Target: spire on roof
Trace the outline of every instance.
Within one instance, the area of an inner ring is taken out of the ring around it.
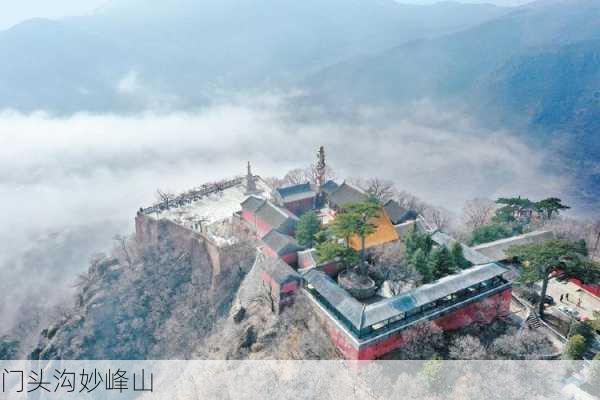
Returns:
[[[251,165],[249,161],[248,161],[247,165],[246,186],[246,194],[250,194],[257,193],[258,191],[256,186],[255,177],[252,173],[251,169]]]
[[[320,192],[321,187],[324,183],[325,176],[326,172],[326,164],[324,146],[320,146],[319,151],[317,154],[317,158],[318,160],[316,166],[316,180],[317,188]]]

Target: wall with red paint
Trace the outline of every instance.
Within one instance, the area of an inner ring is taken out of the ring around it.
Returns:
[[[251,212],[246,210],[242,210],[242,218],[248,222],[255,230],[258,237],[261,238],[265,236],[269,232],[273,229],[269,224],[258,218]]]
[[[462,328],[474,323],[489,323],[499,316],[507,315],[510,311],[511,289],[507,290],[477,302],[469,304],[455,311],[433,321],[437,325],[442,329],[446,331],[454,330]],[[371,344],[367,347],[361,348],[358,356],[360,360],[369,360],[378,358],[391,351],[399,348],[406,344],[409,337],[411,337],[410,330],[405,330],[384,339],[376,343]]]
[[[356,345],[349,336],[324,313],[320,309],[318,314],[332,341],[345,358],[359,360],[371,360],[379,358],[386,354],[403,346],[414,336],[409,328],[389,335],[358,349]],[[462,308],[432,321],[442,329],[447,331],[459,329],[474,323],[489,323],[499,316],[509,315],[512,289],[509,288],[499,293],[477,302],[469,304]]]

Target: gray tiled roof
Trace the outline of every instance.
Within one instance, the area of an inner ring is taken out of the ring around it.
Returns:
[[[313,268],[317,266],[317,258],[316,249],[312,248],[313,249],[309,249],[302,251],[298,251],[298,262],[299,268]]]
[[[263,204],[266,200],[257,196],[251,195],[242,202],[241,205],[242,209],[247,210],[253,213],[257,211]]]
[[[255,265],[262,271],[269,275],[274,280],[278,283],[281,284],[294,280],[301,280],[300,275],[286,263],[279,258],[268,257],[262,254],[259,254]]]
[[[335,181],[331,180],[326,181],[321,187],[321,190],[325,193],[329,194],[333,192],[334,190],[338,188],[338,184]]]
[[[343,207],[346,205],[353,203],[358,203],[366,201],[368,199],[368,195],[365,192],[358,188],[345,182],[336,189],[328,195],[329,200],[334,206],[339,207]]]
[[[421,286],[408,292],[392,298],[376,302],[365,306],[353,297],[324,273],[313,269],[303,275],[304,279],[333,307],[357,330],[387,320],[416,308],[430,303],[485,281],[504,274],[508,270],[494,263],[476,266],[429,284]]]
[[[456,274],[445,277],[435,282],[421,286],[413,290],[402,295],[371,304],[366,308],[363,326],[370,326],[376,323],[384,321],[414,308],[422,306],[443,298],[452,294],[468,288],[482,282],[504,274],[508,270],[495,263],[490,263],[469,268]]]
[[[384,209],[391,221],[394,225],[402,223],[402,218],[407,211],[404,207],[400,206],[400,204],[394,200],[390,200],[383,205]]]
[[[351,324],[358,329],[360,329],[364,305],[350,295],[347,291],[342,288],[327,275],[319,270],[311,269],[302,276],[319,294]]]
[[[298,218],[289,212],[275,205],[268,201],[266,201],[256,210],[255,215],[262,220],[269,224],[272,228],[277,229],[291,225],[295,224]]]
[[[286,235],[275,230],[272,230],[268,233],[261,240],[271,249],[280,256],[282,256],[302,249],[302,247],[297,243],[295,239],[290,236]]]
[[[476,250],[461,243],[463,251],[464,258],[474,265],[478,265],[487,264],[495,261]],[[445,246],[449,248],[456,240],[450,236],[442,232],[437,231],[431,236],[434,242],[438,243],[437,244]]]
[[[503,239],[483,244],[473,247],[473,249],[494,261],[501,261],[506,259],[507,257],[505,253],[511,246],[542,242],[542,241],[554,239],[554,235],[552,231],[536,231],[521,235]]]
[[[316,195],[309,182],[301,184],[279,188],[276,189],[277,194],[282,198],[284,202],[290,202],[312,197]]]

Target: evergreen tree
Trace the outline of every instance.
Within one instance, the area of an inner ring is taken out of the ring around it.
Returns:
[[[452,260],[449,250],[445,246],[441,246],[431,251],[429,258],[429,267],[433,275],[436,280],[449,275],[455,272],[454,266]]]
[[[410,259],[415,252],[419,249],[422,249],[426,256],[430,253],[434,243],[430,235],[426,233],[420,233],[415,223],[412,228],[405,237],[404,240],[406,251],[407,257]]]
[[[464,256],[462,245],[458,242],[454,242],[451,246],[450,251],[451,258],[453,263],[456,270],[460,270],[468,268],[472,265]]]
[[[565,355],[568,359],[575,360],[581,360],[586,350],[586,341],[584,337],[580,335],[574,335],[568,340],[567,347],[565,351]]]
[[[470,245],[476,245],[490,242],[505,238],[511,237],[513,235],[513,231],[510,226],[505,225],[496,223],[496,224],[485,225],[477,228],[473,230]]]
[[[429,283],[433,281],[433,275],[429,265],[427,256],[422,249],[417,249],[412,256],[410,260],[410,264],[422,277],[422,283]]]
[[[315,236],[320,232],[321,228],[321,224],[319,218],[315,212],[310,211],[305,213],[301,216],[297,225],[296,232],[295,236],[299,244],[306,247],[311,248],[315,245]]]
[[[517,259],[523,266],[523,270],[520,277],[521,283],[532,283],[542,280],[542,286],[540,295],[540,299],[544,299],[546,295],[549,280],[552,273],[557,270],[561,270],[569,276],[575,275],[580,278],[583,269],[593,281],[600,276],[600,267],[594,262],[590,260],[585,260],[580,252],[581,248],[574,242],[563,240],[548,240],[543,242],[515,246],[511,246],[506,253],[509,258]],[[543,319],[544,313],[544,303],[540,300],[539,307],[539,314]]]
[[[562,204],[562,200],[558,198],[551,197],[538,202],[534,205],[536,210],[543,215],[545,219],[549,220],[552,219],[553,215],[559,215],[560,211],[570,209],[570,207],[566,205]]]

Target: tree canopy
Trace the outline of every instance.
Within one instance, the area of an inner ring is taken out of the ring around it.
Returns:
[[[542,286],[541,299],[545,298],[549,278],[551,273],[559,269],[569,275],[573,275],[582,269],[582,264],[586,263],[584,256],[581,252],[581,247],[575,242],[564,240],[547,240],[547,241],[516,246],[511,246],[507,251],[507,255],[520,261],[523,266],[523,270],[519,279],[525,283],[531,283],[542,280]],[[543,316],[544,311],[543,306],[543,300],[540,301],[539,313]]]
[[[316,235],[320,232],[321,228],[321,223],[316,213],[311,211],[305,213],[301,216],[297,225],[295,237],[300,245],[311,248],[315,245]]]

